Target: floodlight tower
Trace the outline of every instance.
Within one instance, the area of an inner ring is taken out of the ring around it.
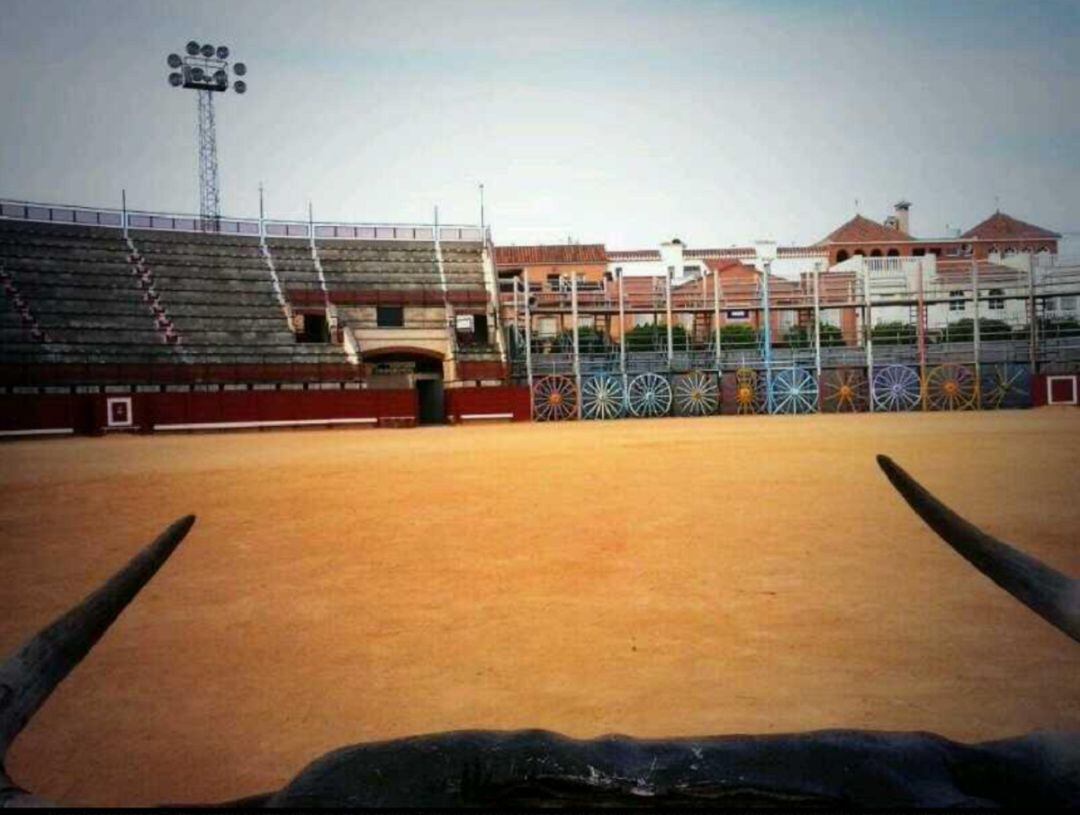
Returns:
[[[184,56],[175,53],[168,55],[167,64],[173,70],[168,76],[169,84],[175,88],[192,89],[198,91],[198,106],[197,110],[200,202],[200,227],[205,231],[217,231],[220,215],[220,204],[215,120],[213,94],[217,92],[227,92],[229,88],[229,47],[200,44],[193,40],[187,43]],[[245,76],[248,70],[243,62],[232,63],[232,73],[239,77]],[[237,94],[245,94],[247,87],[244,79],[236,79],[231,86]]]

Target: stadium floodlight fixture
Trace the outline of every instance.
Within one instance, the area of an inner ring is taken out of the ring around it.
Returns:
[[[198,91],[198,111],[200,222],[203,230],[216,231],[220,218],[220,201],[213,92],[228,92],[230,86],[230,49],[223,45],[216,46],[192,40],[185,45],[185,57],[175,53],[169,53],[166,62],[172,70],[167,77],[169,84],[174,87]],[[245,76],[248,68],[242,62],[231,65],[231,72],[237,76]],[[239,80],[231,85],[237,94],[246,93],[247,83]]]

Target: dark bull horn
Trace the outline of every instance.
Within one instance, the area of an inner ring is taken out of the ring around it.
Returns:
[[[0,664],[0,806],[5,797],[19,797],[20,790],[11,783],[3,769],[8,749],[28,721],[55,689],[99,640],[123,610],[166,561],[194,524],[196,516],[188,515],[174,522],[153,542],[141,551],[103,585],[28,641],[23,647]]]
[[[986,534],[945,506],[887,456],[877,455],[877,461],[890,481],[917,514],[956,551],[1001,587],[1059,629],[1080,643],[1080,581],[1072,579],[1019,550]]]

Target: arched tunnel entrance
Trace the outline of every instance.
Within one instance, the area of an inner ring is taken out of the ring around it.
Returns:
[[[441,354],[423,349],[393,348],[365,352],[363,356],[369,387],[373,389],[388,388],[408,388],[417,390],[418,413],[417,420],[419,424],[440,424],[445,422],[443,383],[443,362]]]

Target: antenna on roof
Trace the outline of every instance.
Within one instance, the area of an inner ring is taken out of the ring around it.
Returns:
[[[995,196],[995,211],[1000,214],[1000,196],[996,195]]]
[[[855,198],[854,202],[855,206],[855,210],[856,214],[859,214],[859,205],[860,203],[858,198]]]

